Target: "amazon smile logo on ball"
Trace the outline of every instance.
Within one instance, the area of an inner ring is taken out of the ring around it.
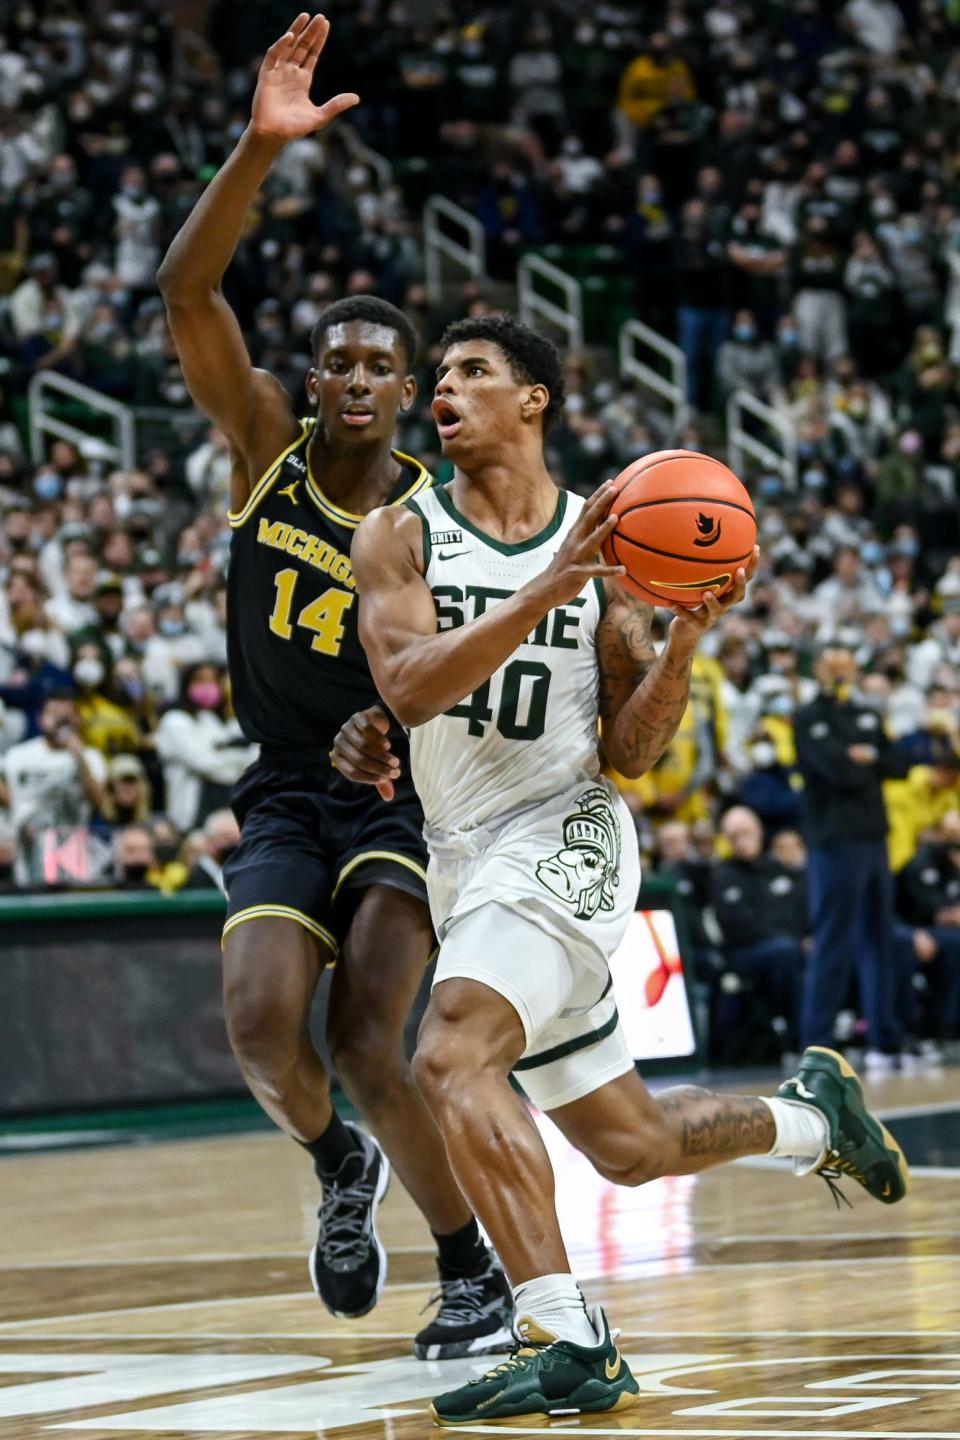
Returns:
[[[701,512],[697,519],[697,528],[701,537],[693,540],[693,546],[700,548],[708,548],[717,543],[721,537],[722,521]]]

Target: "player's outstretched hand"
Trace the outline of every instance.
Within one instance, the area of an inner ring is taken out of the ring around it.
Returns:
[[[616,578],[625,573],[625,566],[605,564],[599,554],[602,543],[617,525],[617,517],[608,513],[618,492],[612,481],[608,481],[599,487],[586,504],[558,550],[550,565],[535,582],[542,584],[549,600],[549,609],[576,598],[592,578]]]
[[[319,107],[313,104],[309,93],[316,64],[326,42],[330,27],[325,15],[301,13],[282,36],[267,51],[261,66],[252,105],[252,125],[255,133],[286,141],[303,136],[323,128],[341,113],[359,103],[356,93],[339,93]]]
[[[394,783],[400,776],[400,763],[391,751],[389,738],[390,720],[381,707],[373,706],[363,711],[354,713],[345,723],[336,736],[330,753],[332,765],[346,777],[359,783],[375,785],[384,801],[394,799]]]
[[[710,629],[732,608],[744,600],[747,584],[755,573],[759,560],[759,546],[754,546],[753,553],[746,567],[737,570],[732,587],[720,597],[708,591],[703,593],[703,603],[695,608],[667,606],[673,610],[675,618],[671,623],[671,634],[678,638],[695,642],[703,634]]]

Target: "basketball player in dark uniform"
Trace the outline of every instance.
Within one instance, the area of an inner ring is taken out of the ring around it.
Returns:
[[[312,417],[298,421],[290,397],[276,379],[252,366],[238,323],[219,289],[254,196],[286,141],[321,129],[357,99],[343,94],[318,108],[309,101],[311,78],[329,28],[323,17],[302,15],[265,55],[253,103],[251,124],[174,241],[158,276],[184,375],[194,400],[227,435],[234,460],[229,521],[233,531],[228,588],[228,647],[235,708],[244,733],[262,747],[259,761],[241,779],[233,798],[242,838],[224,873],[229,899],[223,942],[225,1011],[232,1047],[248,1084],[267,1113],[310,1153],[323,1189],[318,1240],[309,1260],[314,1288],[332,1314],[358,1317],[373,1308],[385,1283],[386,1259],[374,1222],[392,1163],[436,1236],[441,1281],[439,1313],[415,1339],[415,1353],[430,1359],[510,1348],[510,1290],[450,1172],[440,1136],[412,1082],[403,1047],[403,1028],[434,942],[425,900],[422,814],[408,774],[405,735],[381,709],[359,640],[350,544],[363,515],[378,506],[402,503],[431,484],[421,463],[390,448],[397,415],[413,403],[415,333],[400,311],[373,296],[342,300],[325,311],[314,330],[306,390]],[[346,779],[330,762],[336,732],[359,710],[372,715],[397,760],[378,790]],[[338,1075],[379,1142],[337,1117],[327,1076],[309,1036],[308,1017],[320,974],[334,960],[328,1036]]]

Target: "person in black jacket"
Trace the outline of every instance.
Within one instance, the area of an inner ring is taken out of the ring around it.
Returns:
[[[859,977],[861,1009],[868,1023],[868,1058],[899,1052],[903,1037],[893,1000],[893,885],[886,848],[887,819],[881,781],[906,776],[908,763],[885,734],[881,715],[861,699],[857,690],[858,671],[854,653],[842,643],[830,641],[818,658],[819,695],[794,715],[798,767],[805,782],[805,827],[809,847],[808,878],[814,944],[805,983],[800,1045],[832,1045],[834,1021],[845,1000],[854,963]]]
[[[804,874],[791,870],[763,851],[763,828],[757,815],[745,806],[733,806],[723,818],[722,832],[732,851],[730,860],[720,863],[711,874],[711,904],[722,934],[727,967],[766,998],[772,1013],[787,1022],[783,1037],[785,1049],[795,1050],[802,992],[804,957],[803,940],[809,930]]]
[[[897,927],[899,988],[911,987],[917,961],[923,966],[930,993],[930,1027],[939,1039],[954,1039],[960,1032],[960,815],[952,814],[944,818],[936,841],[922,847],[898,875],[898,909],[904,924]]]

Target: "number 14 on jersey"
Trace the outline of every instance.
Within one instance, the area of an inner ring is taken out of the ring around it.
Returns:
[[[291,622],[294,595],[301,572],[291,568],[279,572],[273,577],[277,593],[274,607],[269,619],[269,627],[272,633],[285,640],[292,639],[294,625],[314,632],[310,647],[315,651],[332,657],[339,654],[344,634],[344,617],[356,598],[354,594],[335,587],[330,587],[302,608],[295,621]]]

